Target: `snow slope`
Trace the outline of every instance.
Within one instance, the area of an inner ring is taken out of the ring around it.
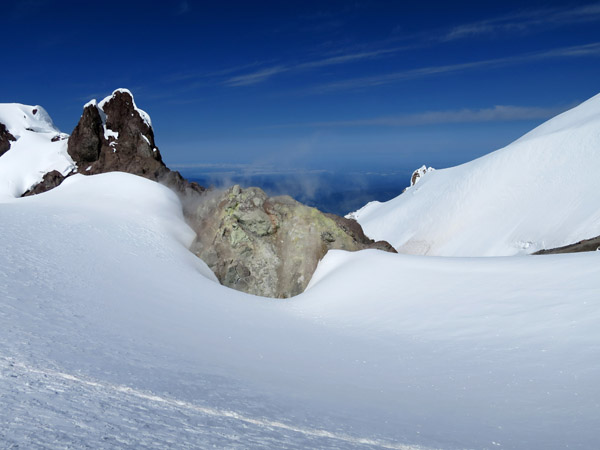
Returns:
[[[558,247],[600,235],[600,94],[578,106],[548,121],[506,147],[466,164],[425,174],[416,186],[410,188],[403,194],[385,203],[372,202],[353,214],[370,238],[387,240],[401,253],[448,256],[500,256],[534,252],[540,249]]]
[[[112,173],[87,177],[77,174],[46,194],[0,202],[0,396],[0,443],[28,448],[306,448],[432,448],[523,449],[594,448],[600,438],[600,390],[600,252],[575,255],[474,259],[418,257],[373,251],[354,253],[330,252],[319,267],[308,290],[297,298],[282,301],[251,296],[219,286],[205,264],[186,249],[194,235],[184,222],[177,198],[163,186],[132,175]]]
[[[320,264],[305,294],[286,300],[264,299],[219,286],[208,266],[187,250],[195,235],[185,223],[178,198],[167,188],[142,178],[122,173],[70,177],[54,190],[33,197],[16,198],[46,170],[71,167],[64,141],[50,141],[58,133],[43,110],[21,105],[1,105],[0,118],[19,139],[0,161],[0,448],[200,448],[465,449],[595,449],[600,441],[600,252],[537,257],[449,258],[397,255],[372,250],[355,253],[330,251]],[[500,215],[468,186],[486,189],[497,207],[519,203],[518,188],[531,211],[513,228],[518,238],[534,223],[563,231],[570,226],[593,229],[595,215],[593,165],[598,97],[569,113],[559,116],[503,150],[458,168],[428,173],[403,196],[426,231],[428,208],[442,208],[435,198],[446,195],[476,218],[485,213],[508,220],[514,213],[506,210]],[[457,226],[442,248],[491,249],[487,227],[460,241],[460,223],[449,206],[444,220]],[[565,203],[566,192],[555,198],[566,214],[541,220],[532,198],[537,190],[558,195],[561,182],[576,201]],[[360,216],[378,218],[396,201],[366,207]],[[576,178],[570,178],[574,157],[584,158]],[[550,177],[558,164],[564,165],[566,179]],[[489,253],[500,253],[512,244],[508,237]],[[506,223],[479,221],[501,232]],[[497,181],[487,186],[482,180],[498,171]],[[513,179],[509,168],[525,168]],[[557,139],[570,156],[557,151]],[[391,208],[389,221],[401,210]],[[485,239],[472,243],[479,232]],[[427,207],[417,207],[421,196]]]
[[[11,147],[9,151],[0,157],[0,199],[20,196],[30,188],[41,181],[44,175],[54,169],[65,175],[71,171],[75,166],[67,152],[67,141],[68,135],[62,133],[56,128],[47,112],[40,106],[31,106],[12,103],[14,104],[0,104],[0,123],[4,124],[12,135],[16,138],[16,142],[11,142]]]

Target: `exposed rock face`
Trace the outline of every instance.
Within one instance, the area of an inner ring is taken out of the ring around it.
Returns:
[[[534,255],[554,254],[571,253],[584,252],[595,251],[600,250],[600,236],[597,237],[580,241],[576,243],[565,246],[552,249],[546,249],[535,252]]]
[[[195,183],[190,183],[177,172],[170,171],[165,165],[155,144],[150,118],[136,106],[130,91],[118,90],[98,104],[91,102],[86,105],[79,123],[68,140],[68,152],[78,166],[79,174],[95,174],[113,171],[122,171],[142,176],[169,186],[180,195],[186,219],[198,236],[191,250],[206,262],[215,273],[222,284],[252,294],[281,298],[290,297],[304,291],[319,261],[329,249],[342,249],[351,251],[372,248],[394,251],[388,243],[372,241],[365,236],[357,222],[332,215],[327,215],[304,205],[287,196],[270,198],[259,188],[240,189],[237,185],[225,191],[207,191]]]
[[[354,219],[338,216],[334,214],[326,214],[325,215],[336,223],[339,228],[352,237],[355,242],[360,243],[364,243],[369,248],[377,249],[394,253],[398,252],[386,241],[374,241],[366,236],[360,224]]]
[[[9,150],[11,146],[10,141],[16,141],[15,137],[10,133],[4,124],[0,123],[0,157]]]
[[[56,142],[69,139],[69,135],[62,133],[60,134],[58,134],[51,138],[51,142]]]
[[[178,172],[174,172],[167,168],[155,143],[153,131],[149,116],[135,105],[132,94],[128,90],[118,89],[109,97],[98,104],[94,101],[86,104],[79,122],[70,137],[68,144],[68,153],[78,166],[78,172],[87,175],[117,171],[130,173],[161,182],[178,192],[201,192],[205,190],[197,184],[188,182]]]
[[[125,90],[116,90],[111,97],[98,104],[91,102],[86,105],[79,123],[74,130],[68,142],[68,152],[78,166],[80,173],[89,174],[103,173],[113,171],[122,171],[152,179],[156,181],[168,171],[155,144],[152,127],[146,114],[137,108],[130,92]]]
[[[34,195],[45,192],[52,189],[56,187],[62,183],[66,177],[59,172],[55,170],[47,173],[43,177],[42,181],[24,193],[22,196],[23,197]]]
[[[388,243],[376,243],[365,236],[359,224],[354,221],[326,214],[298,202],[287,196],[269,198],[260,188],[242,189],[237,185],[223,192],[207,193],[204,202],[197,207],[196,220],[193,224],[197,230],[198,238],[192,250],[207,263],[224,285],[246,292],[258,295],[281,298],[291,297],[304,291],[320,259],[331,249],[340,249],[352,251],[368,248],[378,248],[394,251]]]
[[[68,152],[71,157],[76,163],[80,167],[86,164],[97,162],[99,158],[102,145],[103,129],[103,122],[101,118],[100,112],[95,102],[87,104],[84,108],[81,118],[71,135],[68,142]]]

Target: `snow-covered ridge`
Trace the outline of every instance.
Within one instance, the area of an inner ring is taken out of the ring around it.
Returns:
[[[33,106],[16,103],[8,103],[6,104],[0,104],[0,124],[2,122],[17,139],[25,130],[40,133],[60,133],[47,112],[44,108],[38,105]]]
[[[368,211],[372,209],[376,209],[383,203],[377,200],[369,202],[358,210],[353,212],[348,213],[344,218],[352,219],[357,221],[364,216],[368,215]]]
[[[348,213],[345,217],[349,219],[357,220],[366,214],[368,215],[368,211],[377,208],[383,203],[375,200],[368,203],[356,211]],[[421,167],[417,169],[412,173],[409,186],[405,188],[403,192],[405,192],[417,183],[427,173],[435,171],[434,167],[427,167],[426,165],[422,165]]]
[[[423,176],[430,172],[435,171],[436,170],[432,167],[427,167],[426,165],[422,165],[422,166],[414,171],[411,177],[410,184],[409,188],[410,187],[414,186]]]
[[[495,256],[531,253],[544,248],[555,248],[600,235],[600,130],[600,94],[580,105],[546,122],[506,147],[463,165],[429,173],[415,186],[396,198],[384,203],[370,203],[351,215],[359,221],[369,238],[387,240],[400,252],[415,254],[450,256]]]
[[[64,176],[74,169],[74,164],[67,152],[67,141],[68,135],[60,132],[44,108],[38,105],[34,106],[12,103],[10,104],[0,104],[0,121],[16,139],[5,154],[0,157],[0,200],[21,196],[26,191],[41,181],[44,175],[52,170],[56,170]]]

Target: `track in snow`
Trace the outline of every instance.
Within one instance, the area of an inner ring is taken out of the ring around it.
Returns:
[[[352,436],[346,433],[293,425],[265,418],[247,416],[231,410],[209,407],[146,392],[126,386],[97,381],[50,369],[40,369],[2,357],[0,361],[0,397],[3,405],[8,405],[0,432],[0,440],[10,448],[17,448],[22,444],[39,448],[76,445],[85,447],[104,448],[127,446],[192,448],[200,445],[233,448],[341,448],[374,448],[405,450],[423,450],[423,447],[411,446],[369,438]]]

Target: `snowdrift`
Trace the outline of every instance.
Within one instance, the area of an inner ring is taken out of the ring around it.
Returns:
[[[388,240],[400,253],[447,256],[500,256],[532,253],[541,249],[558,247],[600,235],[600,94],[578,106],[548,121],[506,147],[471,162],[456,167],[425,173],[418,183],[396,198],[384,203],[372,202],[353,214],[370,238]]]

